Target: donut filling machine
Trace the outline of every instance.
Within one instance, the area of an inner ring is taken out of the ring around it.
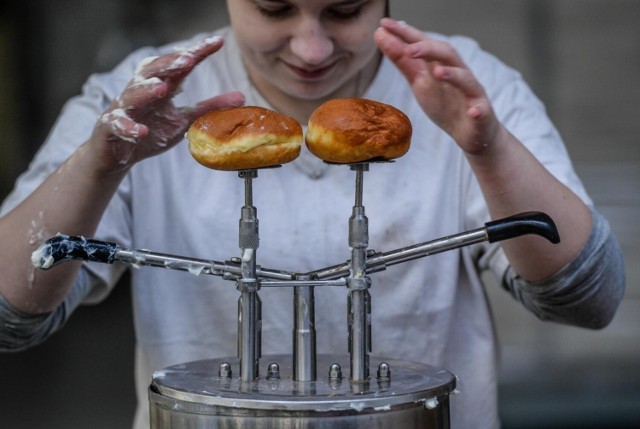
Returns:
[[[236,173],[244,182],[244,204],[239,222],[239,245],[242,255],[223,262],[123,248],[114,243],[63,235],[48,239],[33,255],[33,265],[46,270],[66,260],[80,260],[154,267],[218,276],[234,282],[239,293],[238,310],[238,356],[221,359],[210,359],[179,364],[155,372],[149,388],[151,428],[327,428],[449,428],[449,395],[455,390],[456,378],[450,371],[418,363],[394,359],[382,359],[371,356],[371,274],[384,270],[393,265],[484,241],[495,242],[528,234],[539,235],[555,243],[559,242],[558,232],[551,218],[542,212],[529,212],[486,223],[483,227],[449,236],[385,252],[369,249],[368,223],[363,202],[363,181],[370,162],[348,165],[355,174],[355,201],[349,221],[348,245],[351,249],[351,260],[303,274],[262,267],[257,264],[256,251],[259,245],[257,209],[253,205],[252,181],[258,177],[258,170],[241,170]],[[347,289],[348,327],[348,354],[316,354],[314,291],[315,287],[343,287]],[[258,291],[274,287],[289,287],[293,289],[293,347],[290,355],[261,356],[261,302]],[[265,371],[261,376],[261,362],[266,362]]]

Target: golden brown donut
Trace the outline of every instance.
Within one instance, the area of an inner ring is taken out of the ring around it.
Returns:
[[[308,148],[314,155],[327,162],[342,163],[354,163],[378,159],[389,160],[401,157],[409,150],[412,131],[412,127],[408,118],[404,113],[392,106],[371,100],[347,98],[345,99],[334,99],[324,103],[313,112],[309,120],[305,141]]]
[[[255,106],[245,106],[245,107],[221,109],[208,112],[196,119],[192,124],[186,134],[192,156],[201,164],[209,168],[220,170],[234,170],[253,169],[278,165],[290,162],[299,155],[303,138],[301,126],[296,120],[269,109]]]

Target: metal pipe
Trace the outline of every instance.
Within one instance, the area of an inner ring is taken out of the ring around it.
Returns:
[[[368,291],[364,290],[354,290],[349,293],[348,299],[349,333],[350,380],[357,383],[367,381],[369,377],[369,348],[367,344],[368,332],[368,320],[366,311],[367,307],[366,303]]]
[[[241,258],[235,257],[228,261],[222,262],[158,253],[140,249],[124,249],[114,243],[65,235],[58,235],[45,241],[32,255],[32,265],[45,271],[67,260],[81,260],[111,264],[116,262],[129,264],[133,266],[151,266],[191,272],[196,275],[203,274],[218,275],[230,280],[242,277]],[[541,212],[527,212],[485,223],[485,227],[383,253],[377,253],[372,250],[367,250],[366,274],[385,270],[387,266],[415,259],[485,241],[494,242],[530,234],[535,234],[543,237],[553,243],[558,243],[560,239],[556,226],[549,216]],[[260,278],[276,279],[269,286],[285,286],[284,281],[293,281],[290,286],[296,287],[306,284],[292,280],[296,277],[301,276],[317,281],[320,286],[328,285],[325,281],[345,278],[350,274],[351,262],[347,262],[303,274],[263,268],[256,265],[256,276]],[[252,199],[250,190],[245,198]]]
[[[244,178],[245,198],[245,204],[241,210],[241,217],[239,223],[239,246],[242,252],[240,268],[242,278],[237,280],[236,285],[241,294],[238,307],[238,356],[240,360],[240,377],[242,381],[254,381],[258,376],[259,360],[261,353],[260,347],[261,343],[261,305],[257,292],[259,288],[259,282],[256,277],[256,252],[259,245],[259,224],[257,216],[257,209],[253,206],[252,197],[252,179],[257,177],[257,170],[245,170],[238,173],[240,178]]]
[[[343,287],[347,285],[347,279],[343,277],[331,280],[264,280],[260,281],[260,288],[269,287],[287,287],[300,288],[320,286],[336,286]]]
[[[317,376],[316,365],[316,342],[315,319],[315,308],[314,289],[312,285],[305,287],[295,287],[293,292],[294,316],[293,345],[293,378],[297,381],[315,381]]]
[[[254,381],[258,376],[258,367],[256,363],[257,348],[256,347],[255,334],[257,329],[256,322],[256,293],[243,291],[239,299],[239,313],[238,318],[239,326],[238,339],[239,351],[238,356],[240,360],[240,378],[244,381]]]
[[[472,244],[487,241],[487,233],[485,228],[479,228],[470,231],[407,247],[385,252],[380,255],[381,258],[387,266],[393,265],[438,253],[463,247]]]
[[[397,249],[382,253],[377,253],[371,250],[367,252],[366,265],[366,274],[385,270],[389,266],[408,261],[477,243],[487,241],[488,239],[486,228],[479,228],[470,231],[418,244]],[[311,277],[321,280],[330,280],[345,277],[349,275],[352,264],[351,260],[344,263],[320,269],[306,274]]]
[[[367,312],[368,304],[370,297],[367,289],[369,284],[368,278],[365,278],[368,241],[368,222],[362,202],[363,186],[363,172],[367,170],[367,164],[359,164],[352,167],[356,172],[356,183],[355,202],[349,222],[349,245],[352,250],[352,254],[350,275],[347,280],[347,285],[349,289],[348,300],[348,346],[350,358],[350,378],[352,382],[357,383],[366,382],[369,377],[369,351],[368,338],[370,338],[370,316]]]

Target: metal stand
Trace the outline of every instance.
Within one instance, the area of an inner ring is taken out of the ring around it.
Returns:
[[[241,250],[241,278],[236,281],[236,287],[241,293],[238,303],[238,356],[240,360],[240,378],[244,381],[252,381],[258,377],[259,369],[259,360],[261,356],[261,301],[258,295],[260,284],[256,276],[256,255],[259,244],[259,225],[257,217],[257,209],[253,206],[252,179],[257,177],[257,170],[243,170],[238,173],[239,177],[244,179],[245,189],[245,204],[241,210],[241,217],[239,223],[239,246]]]
[[[484,227],[386,252],[378,252],[369,249],[368,221],[363,203],[364,172],[369,171],[369,162],[350,165],[355,174],[355,202],[349,222],[348,244],[351,249],[351,259],[341,264],[306,273],[295,273],[261,267],[256,263],[259,238],[257,210],[253,205],[252,181],[258,175],[256,170],[244,170],[237,173],[244,180],[245,200],[239,223],[239,245],[242,255],[223,262],[156,253],[145,250],[120,248],[117,244],[61,235],[49,239],[33,255],[34,264],[41,269],[48,269],[63,261],[76,259],[106,263],[115,262],[216,275],[234,281],[240,294],[238,302],[238,358],[214,359],[181,364],[155,373],[149,391],[151,428],[267,428],[280,427],[313,428],[368,428],[372,427],[449,428],[449,394],[455,389],[455,376],[448,371],[416,363],[390,359],[371,358],[371,275],[392,265],[485,241],[495,242],[527,234],[537,234],[557,243],[559,238],[553,221],[544,213],[532,212],[486,223]],[[261,353],[262,310],[258,290],[270,287],[293,287],[293,349],[291,355],[270,355],[264,378],[259,376]],[[346,287],[348,291],[348,355],[316,355],[314,288],[326,286]],[[344,382],[342,369],[347,364],[350,370],[349,382]],[[375,381],[370,374],[371,362],[377,367]],[[239,367],[239,377],[233,377],[235,367]],[[318,376],[317,366],[326,368]]]
[[[369,354],[372,350],[371,345],[371,298],[368,290],[371,283],[370,278],[365,275],[366,271],[367,250],[369,238],[368,233],[368,222],[363,204],[363,174],[369,167],[367,163],[362,163],[350,166],[356,173],[355,202],[349,222],[349,245],[352,250],[351,271],[347,281],[347,286],[349,290],[348,301],[349,349],[350,359],[351,381],[357,383],[366,382],[369,378]]]

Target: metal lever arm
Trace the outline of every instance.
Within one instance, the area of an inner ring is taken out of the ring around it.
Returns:
[[[135,249],[125,249],[120,247],[115,243],[84,238],[76,236],[58,235],[45,241],[32,255],[32,262],[35,267],[46,270],[68,260],[79,260],[111,264],[116,262],[130,264],[134,266],[151,266],[186,271],[196,274],[208,274],[222,276],[227,272],[232,270],[227,270],[227,264],[214,261],[176,256]]]
[[[542,236],[554,244],[559,243],[560,239],[557,229],[552,219],[543,212],[526,212],[486,223],[485,227],[438,239],[428,242],[384,253],[380,256],[386,265],[391,265],[450,250],[485,241],[496,242],[518,237],[524,235],[533,234]],[[377,258],[372,256],[371,260],[375,262]]]
[[[528,234],[535,234],[543,237],[554,244],[558,244],[560,240],[559,234],[555,224],[549,215],[541,212],[526,212],[505,218],[489,222],[484,225],[486,229],[489,242],[496,242]]]
[[[153,266],[220,276],[241,274],[239,265],[232,263],[227,263],[155,253],[143,250],[125,250],[113,243],[65,235],[58,235],[48,240],[32,254],[33,265],[42,269],[48,269],[63,261],[75,259],[96,262],[107,263],[122,262],[136,265]],[[384,270],[388,266],[485,241],[495,242],[530,234],[539,235],[557,244],[560,240],[556,226],[549,216],[541,212],[527,212],[486,223],[485,227],[419,244],[382,253],[371,252],[366,263],[366,274]],[[350,260],[345,263],[325,268],[309,273],[305,273],[305,277],[320,280],[338,279],[348,276],[350,272]],[[295,274],[282,271],[257,268],[257,277],[288,281],[295,279]]]
[[[487,241],[495,242],[530,234],[540,235],[555,244],[561,240],[554,222],[547,214],[540,212],[527,212],[486,223],[484,227],[418,244],[382,253],[371,252],[367,259],[366,273],[368,274],[384,270],[389,266],[478,243]],[[307,274],[310,278],[325,279],[335,279],[348,276],[350,271],[350,260],[342,264],[324,268]]]
[[[225,277],[232,280],[240,277],[242,273],[240,262],[235,260],[223,262],[159,253],[146,250],[122,248],[115,243],[89,239],[82,237],[63,235],[58,235],[45,241],[32,255],[32,264],[39,269],[47,270],[60,263],[70,260],[80,260],[104,263],[123,263],[135,266],[149,266],[189,272],[196,275],[205,274]],[[295,279],[295,273],[265,269],[258,266],[256,270],[258,277],[274,279],[278,281],[285,281]]]
[[[45,241],[32,255],[32,262],[34,266],[43,269],[48,269],[56,265],[61,262],[69,260],[81,260],[113,264],[118,247],[115,243],[101,241],[65,235],[58,235]]]

